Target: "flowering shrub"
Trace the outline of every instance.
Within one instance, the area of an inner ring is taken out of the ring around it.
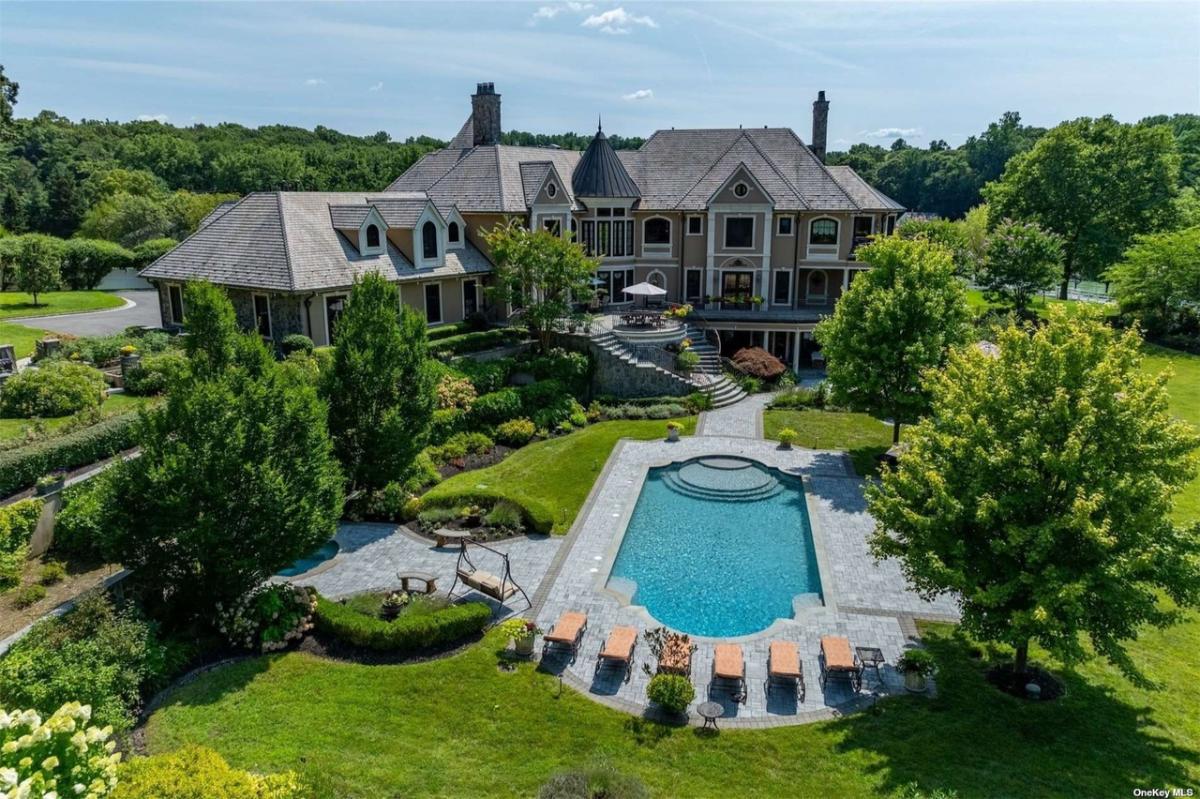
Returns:
[[[442,409],[458,408],[468,412],[477,397],[476,389],[469,379],[448,374],[441,378],[437,386],[437,408]]]
[[[300,639],[312,626],[312,616],[316,606],[316,596],[306,588],[285,583],[260,587],[248,593],[226,610],[218,603],[218,628],[232,645],[266,652],[284,649],[291,641]]]
[[[496,427],[496,438],[503,443],[512,446],[519,447],[525,445],[533,438],[535,431],[535,425],[531,420],[524,418],[518,418],[502,423]]]
[[[498,625],[501,634],[518,642],[533,639],[542,632],[534,622],[521,618],[512,618],[503,622]]]
[[[98,799],[107,796],[117,781],[116,772],[121,754],[114,752],[115,742],[109,740],[112,728],[89,726],[91,707],[77,702],[68,702],[44,720],[33,710],[7,712],[0,707],[0,798],[19,799],[38,797],[79,797],[83,799]]]
[[[173,752],[142,758],[131,759],[121,766],[118,786],[109,799],[181,799],[185,797],[200,799],[298,799],[311,796],[311,791],[303,786],[294,772],[286,772],[262,776],[233,768],[218,753],[204,747],[189,745]]]

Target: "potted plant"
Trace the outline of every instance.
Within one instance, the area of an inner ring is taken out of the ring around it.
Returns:
[[[543,633],[534,622],[519,618],[513,618],[502,622],[499,626],[502,634],[512,639],[516,654],[525,657],[532,655],[536,636]]]
[[[904,675],[906,689],[911,692],[922,693],[926,691],[928,677],[934,673],[936,666],[932,654],[926,649],[909,649],[902,654],[897,663],[897,667]]]
[[[760,309],[764,302],[764,298],[761,296],[755,295],[749,298],[756,310]]]
[[[786,450],[790,450],[798,435],[797,431],[791,428],[785,427],[779,431],[778,438],[781,448]]]
[[[383,601],[380,612],[383,619],[389,621],[395,619],[410,602],[411,598],[409,594],[402,591],[389,593]]]
[[[667,432],[667,440],[670,442],[675,442],[679,441],[681,426],[678,422],[673,421],[669,421],[666,426]]]
[[[36,495],[42,496],[54,493],[63,489],[65,482],[65,475],[61,472],[52,472],[39,478],[36,483]]]

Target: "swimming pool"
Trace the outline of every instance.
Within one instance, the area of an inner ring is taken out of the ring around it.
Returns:
[[[797,606],[821,604],[821,585],[802,483],[799,479],[750,460],[727,457],[704,457],[649,470],[608,579],[608,587],[644,607],[659,622],[684,633],[712,637],[729,637],[761,632],[779,618],[792,618]]]
[[[314,552],[297,560],[290,566],[279,571],[276,576],[292,577],[301,575],[334,558],[339,553],[339,546],[337,542],[331,539]]]

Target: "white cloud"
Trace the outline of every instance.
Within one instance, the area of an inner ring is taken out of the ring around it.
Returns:
[[[539,7],[532,15],[527,24],[531,26],[535,25],[542,20],[549,20],[553,19],[563,12],[567,11],[578,14],[589,10],[594,7],[593,3],[587,2],[577,2],[573,1],[557,5]]]
[[[368,90],[370,92],[380,92],[383,88],[384,84],[380,81],[369,87]]]
[[[625,11],[622,6],[601,13],[589,16],[580,24],[584,27],[594,28],[604,33],[611,34],[628,34],[634,25],[639,25],[652,28],[660,27],[650,16],[639,16]]]
[[[168,115],[159,113],[154,115],[146,114],[141,114],[136,117],[137,121],[147,122],[154,121],[165,124],[167,123],[169,119]]]
[[[869,138],[891,139],[915,136],[919,136],[922,132],[921,128],[884,127],[871,131],[862,131],[859,135]]]
[[[628,101],[636,101],[652,99],[654,95],[653,89],[641,89],[630,93],[622,95],[622,99]]]
[[[542,6],[537,9],[532,16],[533,20],[547,19],[552,19],[558,15],[565,8],[562,6]]]
[[[306,86],[316,86],[323,85],[327,84],[327,81],[321,78],[309,78],[304,81]]]

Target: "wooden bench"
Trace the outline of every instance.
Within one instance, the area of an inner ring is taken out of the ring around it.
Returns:
[[[470,538],[471,534],[470,532],[445,528],[440,528],[434,532],[435,545],[440,548],[450,545],[458,545],[462,540]]]
[[[401,590],[407,593],[415,593],[410,587],[410,581],[419,581],[424,584],[422,593],[429,594],[436,592],[436,576],[432,574],[421,572],[400,572],[396,574],[401,584]]]

